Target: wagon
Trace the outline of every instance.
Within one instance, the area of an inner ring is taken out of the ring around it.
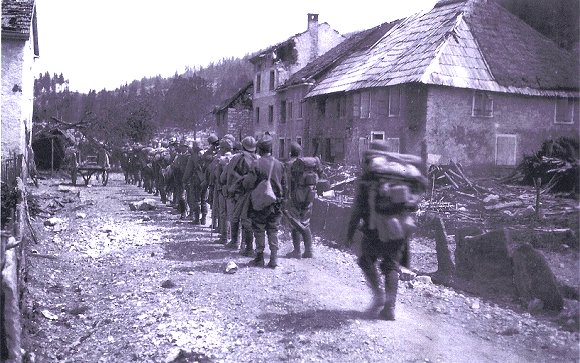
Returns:
[[[92,155],[86,156],[82,162],[75,162],[72,168],[71,173],[72,184],[76,186],[78,174],[83,178],[85,185],[88,185],[90,180],[94,174],[98,180],[100,176],[101,178],[102,185],[105,186],[107,185],[109,174],[110,169],[108,157],[105,152],[104,162],[99,164],[99,159],[97,155]]]

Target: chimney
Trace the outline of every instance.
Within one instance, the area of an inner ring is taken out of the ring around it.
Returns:
[[[307,29],[311,39],[310,60],[315,59],[318,55],[318,14],[308,13],[308,25]]]

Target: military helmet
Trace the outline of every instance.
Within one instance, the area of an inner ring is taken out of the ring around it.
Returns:
[[[246,136],[242,141],[242,147],[246,150],[250,152],[255,152],[256,148],[256,140],[251,136]]]
[[[207,139],[208,143],[209,145],[210,143],[210,145],[215,143],[219,140],[217,136],[214,134],[210,134]]]

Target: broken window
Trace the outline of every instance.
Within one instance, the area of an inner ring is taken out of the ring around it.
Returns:
[[[518,136],[511,134],[497,134],[496,137],[496,152],[495,159],[496,165],[501,166],[516,166],[517,137]]]
[[[555,108],[555,123],[562,124],[574,124],[574,100],[571,98],[557,98]]]
[[[286,121],[286,102],[284,99],[280,104],[280,121],[281,123],[285,123]]]
[[[473,97],[472,108],[472,116],[477,117],[475,116],[486,117],[493,117],[493,100],[491,96],[487,93],[479,91],[474,91]]]
[[[397,116],[401,115],[400,114],[401,92],[400,87],[396,86],[392,87],[388,87],[388,116],[390,117]]]
[[[275,71],[273,70],[270,71],[269,89],[270,90],[274,90],[275,86]]]
[[[283,138],[279,138],[279,153],[278,157],[281,158],[285,158],[285,139]]]
[[[261,75],[259,72],[256,76],[256,80],[255,91],[256,93],[260,93],[261,89]]]

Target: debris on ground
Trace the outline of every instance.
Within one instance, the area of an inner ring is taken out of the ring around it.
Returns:
[[[535,185],[539,182],[542,188],[542,193],[553,192],[566,192],[579,194],[580,190],[579,182],[580,162],[580,155],[579,144],[577,140],[564,137],[554,140],[548,140],[543,143],[540,149],[533,155],[524,157],[522,161],[512,174],[502,179],[503,183],[512,183],[524,185]]]

